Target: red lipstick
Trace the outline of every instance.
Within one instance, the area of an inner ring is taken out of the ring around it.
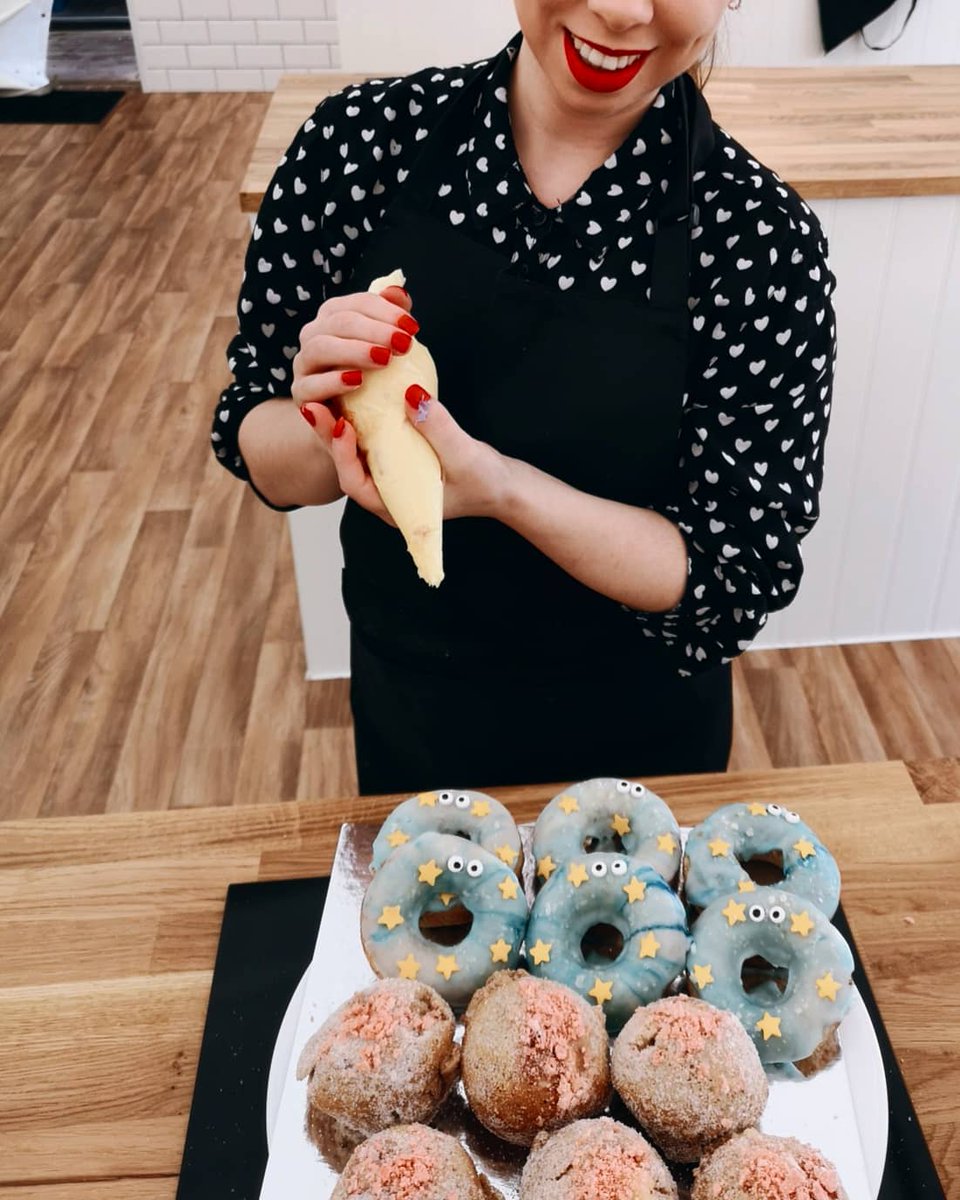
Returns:
[[[564,48],[569,69],[575,80],[582,86],[594,92],[609,93],[621,90],[635,78],[649,57],[651,51],[636,51],[641,55],[636,62],[619,70],[609,70],[595,67],[582,58],[576,48],[569,30],[564,29]],[[605,48],[591,42],[586,43],[611,57],[622,57],[632,52]]]

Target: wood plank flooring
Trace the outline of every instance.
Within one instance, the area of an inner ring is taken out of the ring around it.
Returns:
[[[0,512],[0,818],[235,804],[342,795],[356,790],[346,681],[307,684],[286,519],[264,507],[214,462],[206,433],[217,395],[230,378],[225,361],[249,230],[236,197],[269,97],[260,93],[148,94],[131,90],[101,126],[0,126]],[[732,769],[897,758],[960,757],[960,641],[749,652],[736,666],[737,726]]]

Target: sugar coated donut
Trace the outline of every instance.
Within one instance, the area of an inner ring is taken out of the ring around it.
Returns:
[[[454,1041],[456,1022],[449,1005],[429,986],[407,979],[383,979],[353,995],[328,1018],[305,1045],[298,1060],[297,1079],[308,1078],[307,1100],[309,1111],[333,1117],[366,1135],[399,1123],[431,1120],[457,1080],[460,1052]]]
[[[713,1005],[734,1012],[753,1039],[763,1063],[795,1062],[808,1058],[843,1017],[852,1000],[853,957],[847,942],[821,911],[808,900],[780,888],[758,888],[746,895],[735,892],[713,901],[694,922],[687,962],[690,991]],[[783,992],[774,977],[763,979],[755,989],[746,992],[742,977],[744,963],[757,956],[788,972]]]
[[[739,890],[748,894],[756,886],[741,864],[756,859],[782,858],[783,879],[778,884],[795,895],[807,898],[829,918],[834,915],[839,901],[840,887],[839,869],[832,855],[796,813],[778,804],[733,803],[717,810],[691,831],[685,846],[685,897],[691,906],[704,909],[718,896]]]
[[[677,1186],[661,1157],[640,1133],[608,1117],[576,1121],[552,1135],[540,1134],[524,1167],[520,1188],[520,1200],[677,1200]]]
[[[755,1129],[749,1129],[728,1141],[703,1161],[695,1173],[691,1200],[848,1200],[836,1169],[817,1150],[793,1138],[766,1135]]]
[[[541,1131],[555,1129],[574,1120],[599,1113],[610,1099],[609,1044],[601,1013],[573,991],[547,979],[536,978],[523,971],[498,972],[474,995],[465,1013],[462,1058],[462,1085],[472,1112],[487,1129],[509,1143],[529,1146]]]
[[[619,854],[582,854],[551,874],[534,901],[527,930],[526,953],[531,973],[561,982],[603,1009],[609,1032],[619,1030],[638,1006],[659,998],[684,968],[689,940],[684,909],[678,897],[656,870]],[[588,951],[586,958],[582,943],[587,934],[601,926],[616,931],[608,956]],[[622,938],[622,949],[615,953]]]
[[[510,812],[496,799],[482,792],[461,790],[441,790],[421,793],[406,800],[396,807],[385,820],[373,844],[372,869],[377,872],[394,850],[425,832],[433,831],[460,836],[482,847],[519,873],[522,862],[522,849],[518,830]]]
[[[664,801],[642,784],[620,779],[603,777],[580,782],[555,796],[542,811],[535,825],[532,848],[536,863],[536,882],[546,882],[554,871],[587,852],[618,852],[651,867],[669,881],[675,880],[680,861],[680,836],[678,824]]]
[[[769,1084],[753,1042],[733,1014],[686,995],[674,995],[637,1009],[615,1041],[611,1065],[614,1087],[645,1132],[669,1159],[678,1162],[694,1162],[733,1134],[758,1122],[767,1103]]]
[[[391,1128],[375,1135],[364,1142],[354,1151],[332,1193],[331,1200],[424,1200],[501,1200],[500,1195],[476,1169],[469,1156],[456,1139],[422,1124],[409,1124]]]
[[[476,989],[495,971],[517,966],[528,914],[525,895],[513,871],[501,860],[475,844],[454,835],[428,832],[399,847],[375,874],[365,894],[361,908],[361,940],[369,962],[379,976],[415,979],[436,989],[454,1008],[465,1006]],[[468,935],[455,945],[440,945],[424,937],[419,927],[420,917],[436,897],[459,902],[473,917]]]

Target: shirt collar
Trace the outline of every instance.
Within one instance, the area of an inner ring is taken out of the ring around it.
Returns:
[[[513,65],[522,43],[523,34],[519,31],[496,57],[488,61],[473,111],[474,120],[469,140],[465,144],[467,185],[483,223],[504,221],[511,212],[527,227],[532,219],[541,234],[555,221],[563,224],[566,235],[587,239],[591,249],[614,239],[620,227],[640,213],[652,219],[660,207],[672,174],[670,166],[680,147],[682,128],[676,97],[676,80],[667,84],[614,153],[592,173],[577,192],[557,208],[544,209],[528,185],[516,152],[509,115],[508,90]],[[597,232],[599,224],[606,238]]]

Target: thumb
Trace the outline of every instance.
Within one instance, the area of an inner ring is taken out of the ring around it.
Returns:
[[[458,424],[443,404],[418,384],[411,384],[405,394],[407,418],[439,454],[442,458],[442,451],[462,432]]]

